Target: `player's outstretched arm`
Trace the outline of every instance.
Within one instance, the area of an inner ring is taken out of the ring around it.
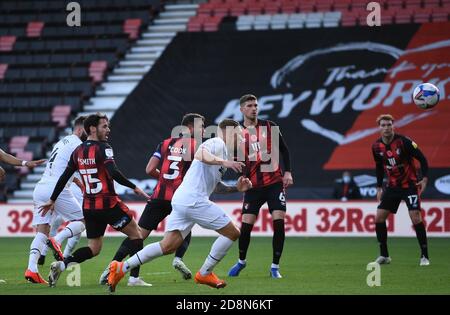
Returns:
[[[109,163],[105,163],[106,169],[110,176],[118,183],[133,190],[136,194],[141,196],[147,199],[150,199],[150,195],[149,197],[142,189],[137,186],[124,176],[120,170],[119,170],[114,162],[107,162]]]
[[[1,149],[0,150],[0,161],[4,162],[13,166],[26,166],[30,168],[33,168],[46,162],[46,160],[44,159],[33,161],[27,161],[18,159],[10,154],[7,153]]]
[[[222,181],[218,183],[214,191],[214,193],[224,194],[227,193],[244,192],[248,190],[252,187],[251,181],[247,178],[243,176],[240,176],[237,181],[236,185],[228,185],[223,182]]]
[[[241,162],[225,160],[212,154],[207,150],[204,148],[202,148],[196,151],[194,158],[206,164],[211,165],[219,165],[224,167],[233,169],[235,172],[240,173],[242,172],[242,168],[245,167],[245,164]]]

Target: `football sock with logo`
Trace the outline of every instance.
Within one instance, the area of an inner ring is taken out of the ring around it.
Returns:
[[[33,272],[38,272],[38,270],[37,263],[42,251],[46,247],[47,237],[44,233],[37,232],[37,233],[32,242],[30,246],[29,258],[28,269]]]
[[[232,240],[222,235],[217,238],[217,240],[212,244],[211,250],[206,259],[203,265],[200,269],[200,273],[204,276],[210,274],[214,268],[226,254],[230,248],[233,244]]]
[[[65,258],[71,255],[71,254],[79,242],[79,241],[81,237],[81,233],[79,234],[74,236],[68,239],[63,254]]]
[[[54,237],[55,240],[60,244],[67,239],[72,237],[81,233],[85,230],[85,226],[83,222],[79,221],[73,221],[68,224],[65,228]]]
[[[131,257],[126,261],[125,262],[123,266],[123,271],[126,272],[135,267],[139,266],[156,258],[164,255],[161,246],[159,242],[155,242],[148,245]]]
[[[246,258],[248,247],[249,247],[250,241],[251,232],[253,228],[253,224],[249,224],[244,222],[242,222],[239,240],[239,259],[241,260],[245,260]]]
[[[389,257],[389,255],[387,245],[387,231],[386,222],[382,222],[384,223],[376,223],[376,231],[377,239],[379,243],[380,251],[380,255],[385,257]]]
[[[277,265],[278,265],[281,257],[284,245],[285,237],[285,224],[284,219],[277,219],[273,221],[273,225],[274,231],[272,243],[273,247],[273,263]]]
[[[421,252],[421,256],[423,256],[428,259],[429,258],[428,256],[427,237],[426,230],[423,222],[417,223],[419,224],[414,225],[416,233],[417,238],[420,246]]]

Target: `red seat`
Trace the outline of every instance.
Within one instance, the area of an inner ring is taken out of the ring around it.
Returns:
[[[408,8],[400,10],[399,9],[396,13],[396,17],[395,19],[396,23],[402,24],[407,23],[411,23],[411,20],[414,13],[414,9]]]
[[[13,137],[12,137],[9,144],[9,148],[10,152],[15,153],[21,152],[24,151],[25,148],[28,143],[29,139],[29,137],[27,136],[15,136]]]
[[[300,1],[299,6],[299,11],[302,12],[313,12],[315,9],[315,1],[313,0],[307,0],[305,1]]]
[[[432,21],[435,22],[444,22],[448,21],[448,14],[449,16],[448,10],[439,10],[437,11],[433,11],[432,16]]]
[[[288,13],[286,14],[294,13],[298,12],[298,3],[294,1],[283,1],[281,4],[281,13]]]
[[[234,6],[231,7],[230,14],[232,16],[236,16],[245,15],[247,8],[247,4],[245,3],[239,3]]]
[[[338,0],[334,2],[334,6],[333,6],[335,11],[344,11],[349,9],[352,2],[352,0]]]
[[[218,16],[214,16],[212,17],[206,18],[204,24],[203,22],[203,27],[204,31],[217,31],[220,23],[222,19],[223,18]]]
[[[137,38],[139,34],[139,30],[142,24],[142,20],[138,18],[136,19],[127,19],[124,21],[123,28],[124,33],[126,33],[128,34],[130,39],[137,39]]]
[[[264,4],[259,2],[255,2],[253,1],[251,2],[247,1],[247,14],[254,15],[259,15],[263,13],[264,11]]]
[[[359,19],[361,14],[365,14],[365,11],[363,11],[356,9],[357,10],[346,11],[342,11],[341,25],[344,26],[354,26],[358,25]]]
[[[41,35],[42,30],[44,26],[44,22],[38,21],[34,22],[29,22],[27,26],[26,33],[27,31],[27,37],[40,37]]]
[[[217,8],[220,4],[213,3],[207,2],[209,3],[202,3],[200,4],[198,9],[197,10],[197,15],[200,16],[211,16],[215,8]]]
[[[424,8],[424,9],[416,11],[415,12],[413,18],[413,22],[416,23],[425,23],[430,22],[431,16],[433,10],[430,8]]]
[[[6,72],[8,68],[8,64],[0,64],[0,80],[3,80],[5,77]]]
[[[264,13],[267,14],[272,14],[270,15],[278,14],[280,10],[280,4],[277,2],[266,2],[264,5]]]
[[[189,21],[187,26],[187,30],[190,32],[195,32],[202,31],[203,29],[203,24],[204,20],[208,17],[204,16],[193,16],[195,17],[191,17]]]
[[[216,6],[214,10],[214,15],[219,16],[226,16],[230,14],[230,11],[231,5],[227,3],[225,3],[219,6]]]
[[[381,15],[381,25],[387,25],[392,24],[394,23],[394,19],[396,14],[396,10],[394,9],[387,9],[389,10],[384,10],[382,14]]]
[[[53,108],[52,115],[52,121],[57,123],[57,127],[66,127],[68,118],[70,116],[71,112],[71,106],[69,105],[58,105]]]
[[[334,3],[336,1],[332,0],[316,0],[315,6],[317,11],[331,11]]]
[[[93,61],[90,63],[89,72],[90,77],[92,77],[93,81],[97,83],[103,81],[103,76],[105,72],[107,69],[107,62],[102,60],[103,61]]]
[[[13,47],[16,41],[16,36],[0,36],[0,51],[12,51],[13,49]]]

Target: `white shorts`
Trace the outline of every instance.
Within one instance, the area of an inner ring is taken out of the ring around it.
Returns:
[[[64,221],[69,221],[80,220],[84,218],[82,209],[80,204],[73,195],[71,191],[67,188],[63,189],[63,190],[55,202],[55,210],[52,215],[49,211],[44,217],[38,212],[40,206],[47,202],[50,198],[54,188],[54,185],[50,184],[42,184],[38,183],[35,188],[33,193],[34,213],[33,218],[32,225],[35,226],[39,224],[49,224],[52,220],[52,216],[56,215],[60,215]]]
[[[166,232],[178,230],[180,231],[184,239],[189,233],[194,225],[197,224],[206,229],[214,230],[218,230],[226,226],[226,225],[233,220],[217,205],[213,201],[204,201],[198,202],[193,206],[187,206],[176,204],[172,204],[172,211],[168,218],[166,229]]]

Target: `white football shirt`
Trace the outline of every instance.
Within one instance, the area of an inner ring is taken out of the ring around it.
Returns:
[[[40,183],[56,183],[66,168],[69,160],[75,148],[79,146],[83,142],[75,135],[70,135],[65,137],[56,143],[51,153],[49,160],[47,161],[46,168],[40,181]],[[70,179],[69,185],[71,181]]]
[[[198,160],[194,159],[185,175],[181,184],[176,191],[172,199],[172,204],[176,204],[188,206],[195,205],[196,202],[201,201],[208,200],[213,191],[227,169],[222,166],[216,165],[209,165]],[[225,160],[227,159],[227,148],[222,138],[216,137],[206,141],[199,146],[198,150],[206,149],[211,154]]]

